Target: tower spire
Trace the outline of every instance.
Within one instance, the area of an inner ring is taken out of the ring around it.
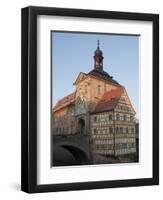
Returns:
[[[99,39],[98,41],[97,39],[97,47],[99,50],[100,43]]]
[[[103,53],[100,49],[100,42],[101,41],[97,40],[97,48],[94,53],[94,68],[98,70],[103,70]]]

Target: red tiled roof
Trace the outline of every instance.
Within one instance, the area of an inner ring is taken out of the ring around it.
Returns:
[[[101,99],[97,104],[93,112],[101,112],[111,110],[115,108],[123,92],[123,88],[121,86],[120,88],[112,90],[108,92],[104,93],[104,94]]]
[[[59,100],[53,108],[53,112],[70,104],[74,102],[75,100],[76,91],[72,93]]]
[[[101,112],[111,110],[115,108],[123,92],[123,88],[121,86],[120,88],[112,90],[108,92],[104,93],[104,94],[101,98],[101,99],[97,104],[94,109],[93,112]],[[75,98],[76,92],[74,92],[66,96],[57,102],[55,106],[53,108],[53,112],[54,112],[64,107],[69,105],[75,101]]]

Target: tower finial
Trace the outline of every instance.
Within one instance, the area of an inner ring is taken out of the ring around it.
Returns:
[[[97,47],[98,49],[100,45],[100,41],[98,40],[97,40]]]

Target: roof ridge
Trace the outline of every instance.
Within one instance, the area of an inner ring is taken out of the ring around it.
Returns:
[[[95,69],[91,70],[88,74],[89,75],[93,75],[91,76],[97,77],[110,82],[116,85],[121,85],[112,77],[114,76],[112,76],[107,72],[103,70],[100,70]]]
[[[76,91],[75,91],[71,93],[58,100],[59,101],[60,101],[76,93]]]
[[[110,90],[105,92],[102,96],[102,99],[105,95],[118,91],[116,92],[120,91],[122,94],[123,90],[123,87],[118,87],[120,88],[112,89]]]
[[[65,96],[59,100],[57,102],[53,107],[54,112],[55,111],[59,108],[61,108],[68,104],[70,104],[73,100],[74,102],[75,98],[76,90],[75,91]]]

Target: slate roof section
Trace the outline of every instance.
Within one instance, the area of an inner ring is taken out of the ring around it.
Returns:
[[[112,90],[108,92],[104,93],[104,94],[101,99],[97,104],[93,112],[92,113],[102,112],[112,110],[116,108],[114,107],[116,107],[121,96],[123,92],[123,88],[121,86],[120,88]]]
[[[113,77],[108,74],[108,73],[103,70],[95,69],[91,70],[88,74],[88,75],[92,75],[99,78],[106,80],[116,85],[119,85],[120,87],[120,85],[117,81],[113,79]]]
[[[69,105],[75,101],[76,91],[72,93],[59,100],[53,108],[53,112],[54,112],[64,107]]]

